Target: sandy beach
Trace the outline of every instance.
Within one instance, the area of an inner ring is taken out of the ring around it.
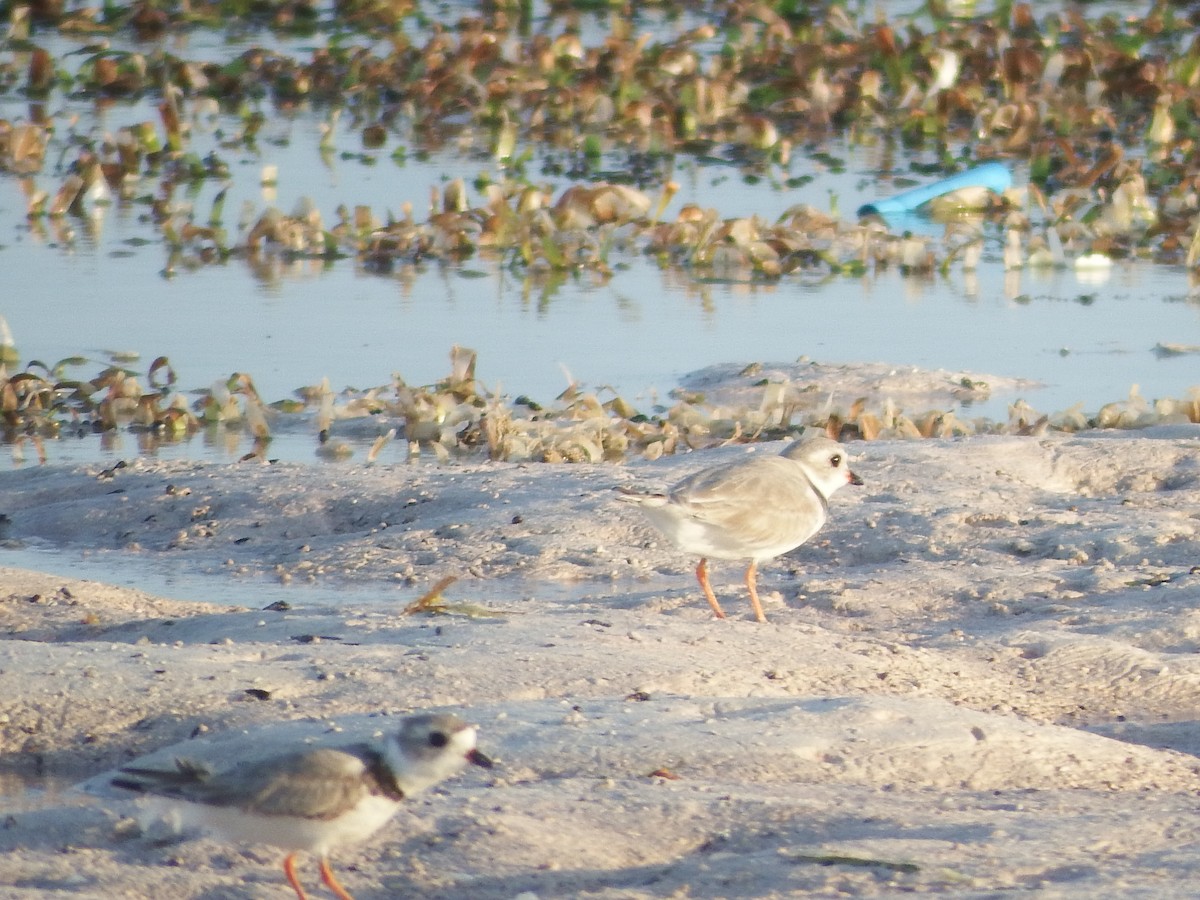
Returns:
[[[617,485],[670,483],[702,466],[783,445],[728,446],[620,466],[401,462],[305,466],[131,460],[122,468],[48,466],[0,473],[9,547],[48,547],[120,569],[124,561],[211,581],[217,604],[182,601],[95,581],[12,568],[0,569],[0,763],[5,794],[0,879],[6,897],[287,898],[278,850],[163,837],[130,800],[91,796],[112,769],[145,754],[233,759],[247,747],[374,734],[412,710],[452,710],[479,726],[480,744],[498,767],[466,772],[412,802],[372,841],[333,860],[355,898],[893,897],[901,895],[1191,898],[1200,875],[1200,727],[1200,426],[1171,425],[1137,431],[849,443],[848,452],[865,485],[835,495],[828,526],[810,544],[762,566],[759,583],[769,623],[754,623],[736,562],[713,562],[713,584],[731,618],[715,621],[692,576],[695,564],[612,496]],[[404,606],[449,575],[441,612],[403,615]],[[294,590],[286,608],[257,602],[259,587]],[[313,860],[303,860],[302,875],[320,897]]]
[[[111,784],[121,767],[217,769],[291,750],[370,740],[417,712],[451,713],[478,728],[479,763],[410,798],[372,839],[333,854],[333,870],[356,900],[769,900],[798,897],[1125,900],[1200,898],[1200,288],[1198,2],[486,3],[11,3],[0,62],[5,289],[0,344],[0,900],[295,900],[279,849],[174,830],[168,814]],[[709,560],[710,578],[728,619],[716,619],[697,582],[698,559],[665,539],[618,491],[666,487],[710,465],[779,452],[804,429],[843,438],[847,464],[823,529],[804,545],[756,565],[766,622],[754,621],[743,560]],[[469,730],[440,718],[418,749],[442,762],[470,757]],[[405,788],[384,765],[353,773],[395,799]],[[307,854],[298,867],[312,900],[331,897]],[[240,797],[262,781],[232,779]]]

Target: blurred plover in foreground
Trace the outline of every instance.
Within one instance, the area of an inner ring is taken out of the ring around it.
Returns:
[[[711,467],[686,477],[666,493],[644,492],[624,487],[619,488],[621,499],[638,505],[656,528],[684,550],[702,556],[695,574],[717,618],[726,618],[708,580],[707,559],[751,559],[744,578],[757,621],[766,622],[756,587],[757,567],[760,562],[788,552],[809,540],[827,521],[829,496],[845,484],[862,485],[862,480],[850,470],[843,447],[826,437],[795,441],[776,456],[757,456]]]
[[[283,870],[299,900],[308,900],[295,873],[295,855],[302,850],[319,855],[322,880],[340,900],[353,900],[332,873],[327,857],[333,849],[367,840],[395,814],[401,801],[453,775],[469,762],[490,769],[492,761],[475,748],[477,730],[451,714],[415,715],[404,720],[399,731],[374,741],[337,748],[314,748],[253,761],[243,761],[218,772],[189,760],[176,760],[175,770],[124,768],[111,783],[117,787],[176,801],[183,825],[202,827],[232,841],[269,844],[288,850]]]

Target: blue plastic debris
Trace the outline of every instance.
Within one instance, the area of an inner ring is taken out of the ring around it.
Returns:
[[[989,162],[936,182],[861,206],[857,212],[857,216],[899,214],[913,211],[930,200],[963,188],[982,187],[1001,194],[1012,185],[1012,176],[1007,166],[998,162]]]

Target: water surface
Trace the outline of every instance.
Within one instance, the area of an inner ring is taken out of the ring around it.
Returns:
[[[537,278],[492,258],[397,267],[388,274],[366,273],[354,260],[197,263],[171,257],[143,198],[94,207],[91,218],[27,221],[25,192],[17,178],[0,178],[0,253],[6,287],[0,306],[23,360],[54,361],[83,352],[103,361],[111,350],[139,354],[143,370],[157,355],[169,356],[184,388],[202,389],[236,371],[249,373],[268,402],[328,377],[333,388],[385,385],[396,372],[411,384],[431,383],[447,375],[451,345],[470,346],[479,352],[478,376],[492,389],[549,403],[572,379],[588,387],[610,386],[645,411],[662,402],[685,374],[715,363],[785,362],[804,357],[826,363],[877,362],[1030,379],[1046,384],[1023,399],[1049,413],[1081,403],[1089,413],[1139,387],[1145,397],[1181,396],[1200,379],[1195,355],[1163,357],[1153,351],[1158,343],[1200,345],[1200,300],[1184,268],[1125,261],[1098,277],[1062,270],[1005,272],[995,225],[977,274],[954,267],[948,276],[906,276],[893,269],[861,277],[789,275],[776,283],[718,283],[680,269],[665,271],[637,254],[616,254],[610,280],[587,274]],[[461,146],[421,147],[396,130],[380,148],[363,148],[360,121],[303,105],[287,111],[264,108],[268,120],[255,143],[229,143],[242,119],[199,102],[191,109],[189,152],[224,159],[231,175],[178,188],[168,203],[204,224],[223,191],[223,224],[232,239],[270,205],[286,211],[308,203],[332,226],[339,207],[368,206],[380,221],[411,207],[418,220],[428,214],[430,196],[454,178],[499,180],[512,173],[489,155]],[[933,162],[932,150],[897,154],[897,148],[829,142],[796,150],[786,163],[736,164],[728,159],[677,157],[659,173],[680,185],[666,216],[690,202],[728,218],[755,215],[770,223],[798,203],[850,217],[860,204],[899,189],[884,173]],[[259,43],[288,52],[321,45],[329,36],[288,39],[261,32],[231,34],[199,31],[162,40],[160,48],[193,59],[228,59]],[[55,94],[46,102],[54,116],[74,115],[73,132],[93,137],[158,116],[152,99],[100,104]],[[135,437],[116,435],[109,440],[50,445],[51,461],[139,452]],[[561,174],[562,153],[543,149],[528,162],[523,176],[557,194],[574,181]],[[998,394],[962,412],[1003,420],[1015,395]],[[196,438],[172,453],[229,458],[227,443]],[[656,33],[674,33],[697,24],[659,11],[641,22]],[[0,116],[16,121],[39,110],[12,92],[0,97]],[[271,455],[313,460],[313,443],[277,440]],[[64,174],[49,164],[32,182],[53,192]],[[600,167],[620,176],[630,157],[606,154]],[[64,54],[73,39],[39,36],[40,42]],[[1130,14],[1136,5],[1113,3],[1091,11]],[[581,27],[603,29],[603,17],[582,16]],[[537,6],[532,27],[547,26],[546,11]],[[276,184],[262,186],[265,166],[277,172]],[[451,3],[443,10],[450,21],[466,9]],[[914,227],[939,235],[941,226],[918,221]],[[904,4],[887,4],[892,13],[912,11]]]

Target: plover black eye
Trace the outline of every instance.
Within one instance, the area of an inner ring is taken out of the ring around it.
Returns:
[[[830,463],[833,468],[836,468],[840,466],[842,461],[842,456],[839,454],[835,454],[830,457]]]
[[[430,746],[437,748],[443,747],[447,745],[449,741],[448,736],[442,732],[432,732],[429,737],[429,742]]]

